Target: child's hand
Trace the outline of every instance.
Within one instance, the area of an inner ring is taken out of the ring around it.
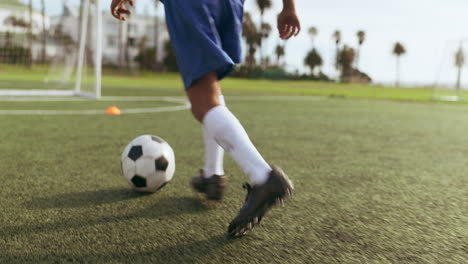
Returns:
[[[134,6],[134,0],[113,0],[111,4],[111,12],[114,17],[125,22],[126,18],[123,14],[127,14],[127,15],[131,14],[131,11],[130,10],[126,8],[125,3],[128,2],[132,6]]]
[[[295,11],[293,10],[287,9],[283,9],[283,10],[278,16],[278,29],[280,36],[281,39],[286,40],[293,36],[297,36],[299,34],[300,30],[300,23]]]

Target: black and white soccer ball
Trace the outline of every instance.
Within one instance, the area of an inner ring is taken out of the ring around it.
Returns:
[[[146,192],[154,192],[165,186],[172,178],[175,171],[175,159],[173,150],[167,142],[157,136],[149,135],[142,135],[131,141],[126,147],[122,154],[121,161],[123,175],[127,180],[132,188],[137,191]]]

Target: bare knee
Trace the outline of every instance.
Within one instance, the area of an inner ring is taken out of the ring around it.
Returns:
[[[194,116],[199,122],[202,122],[204,117],[208,111],[217,106],[220,105],[219,98],[221,94],[219,83],[216,73],[212,72],[195,81],[187,91],[187,94],[191,104],[191,109]]]

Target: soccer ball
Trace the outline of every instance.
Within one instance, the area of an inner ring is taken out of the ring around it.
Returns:
[[[144,135],[136,138],[128,144],[122,154],[121,159],[122,171],[124,176],[129,183],[131,187],[137,191],[146,192],[154,192],[165,186],[172,178],[175,171],[175,160],[174,153],[169,144],[159,137],[151,135]]]

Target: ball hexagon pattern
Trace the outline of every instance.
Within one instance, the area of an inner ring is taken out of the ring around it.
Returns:
[[[161,171],[165,172],[167,169],[169,164],[168,161],[165,156],[162,156],[156,160],[155,163],[155,167],[157,171]]]
[[[136,145],[134,146],[132,146],[128,154],[128,156],[131,160],[135,161],[137,160],[143,155],[142,146]]]
[[[168,143],[159,137],[151,135],[144,135],[136,138],[128,144],[122,154],[121,158],[122,172],[131,187],[137,191],[148,192],[154,192],[165,186],[172,178],[175,171],[175,159],[173,150]]]
[[[131,180],[131,181],[134,185],[135,187],[139,188],[143,188],[147,186],[146,180],[147,179],[143,177],[138,175],[135,175]]]

